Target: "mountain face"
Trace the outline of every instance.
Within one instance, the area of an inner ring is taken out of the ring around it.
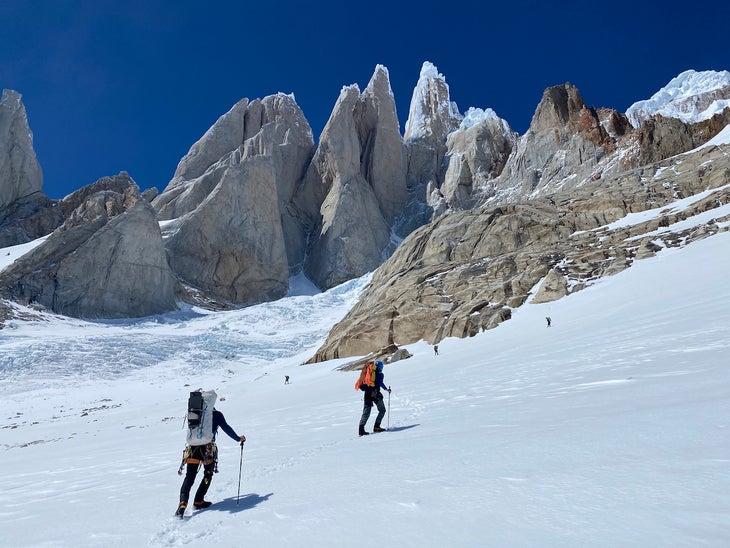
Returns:
[[[290,266],[299,263],[304,255],[306,239],[299,212],[292,207],[292,200],[313,150],[313,139],[310,127],[292,95],[278,94],[259,100],[242,99],[213,125],[180,162],[169,186],[152,201],[160,219],[169,221],[164,228],[165,244],[172,269],[190,296],[201,295],[203,300],[238,305],[280,298],[287,292]]]
[[[694,150],[730,125],[730,108],[695,122],[652,114],[634,130],[626,116],[610,109],[589,109],[575,87],[567,84],[546,90],[526,134],[518,139],[501,173],[470,190],[477,205],[463,212],[453,207],[406,238],[393,256],[376,271],[370,285],[353,310],[335,327],[311,361],[367,354],[395,344],[407,344],[421,339],[435,343],[448,336],[466,337],[498,325],[534,293],[533,302],[548,302],[586,287],[597,279],[629,267],[634,260],[650,256],[663,247],[677,246],[730,228],[728,214],[700,221],[689,229],[660,230],[680,220],[694,218],[727,202],[730,179],[730,151],[725,143]],[[613,229],[609,224],[631,213],[650,210],[696,194],[697,200],[679,211],[669,210],[657,220]],[[730,98],[725,91],[710,90],[701,94]]]
[[[142,197],[136,184],[124,173],[114,177],[105,178],[68,196],[60,206],[70,212],[68,218],[39,245],[0,273],[0,295],[25,304],[39,304],[57,313],[75,317],[98,318],[140,317],[176,310],[175,281],[167,262],[159,227],[154,210]]]
[[[11,90],[3,90],[0,106],[0,248],[27,242],[49,233],[61,224],[62,218],[57,208],[41,191],[42,185],[42,172],[34,151],[32,133],[29,126],[26,111],[19,93]]]
[[[322,133],[321,139],[305,177],[298,202],[311,223],[310,244],[304,271],[320,288],[329,288],[373,270],[382,263],[383,257],[391,252],[391,228],[396,217],[402,210],[407,198],[405,158],[389,76],[385,67],[378,66],[366,89],[361,94],[356,84],[343,88],[332,113]]]
[[[471,335],[507,319],[539,282],[536,299],[551,300],[565,295],[656,251],[657,243],[637,228],[629,244],[624,233],[599,228],[628,214],[654,208],[705,190],[714,192],[691,207],[711,209],[726,199],[722,186],[729,182],[726,141],[701,149],[730,124],[728,73],[683,73],[647,101],[636,103],[624,114],[611,109],[588,107],[576,87],[568,83],[546,89],[525,135],[519,136],[490,109],[469,108],[463,116],[451,99],[445,77],[428,61],[422,66],[402,138],[387,68],[378,65],[362,93],[356,85],[344,86],[316,147],[308,122],[292,95],[278,94],[255,100],[241,99],[197,141],[179,163],[172,180],[158,196],[153,188],[143,194],[125,173],[100,180],[57,202],[44,197],[24,108],[17,93],[5,91],[0,106],[0,218],[0,245],[12,245],[50,234],[47,240],[0,274],[0,294],[22,302],[36,302],[56,312],[83,317],[139,316],[173,310],[177,299],[210,307],[238,306],[282,297],[288,290],[289,275],[302,271],[323,290],[376,269],[361,303],[332,332],[314,359],[366,353],[388,344]],[[724,224],[708,222],[690,234],[669,236],[660,245],[673,245],[725,229]]]
[[[730,201],[730,145],[708,147],[608,178],[587,183],[584,187],[518,203],[454,211],[415,231],[402,243],[394,255],[379,268],[355,307],[332,330],[310,362],[369,354],[394,344],[405,345],[422,339],[435,344],[445,337],[466,337],[497,326],[534,295],[533,302],[548,302],[575,292],[595,282],[599,278],[628,268],[634,261],[652,255],[664,247],[674,247],[730,229],[730,214],[706,214]],[[670,209],[652,220],[614,228],[609,224],[631,213],[654,209],[688,196],[699,196],[681,209]],[[662,230],[675,222],[702,216],[708,218],[684,229]]]
[[[152,202],[162,219],[170,220],[164,231],[171,267],[186,286],[212,300],[241,304],[278,298],[287,292],[289,274],[303,270],[319,286],[326,289],[375,269],[390,251],[390,228],[406,201],[405,162],[394,100],[386,68],[379,66],[362,95],[355,85],[344,88],[315,150],[309,126],[292,96],[278,95],[255,101],[242,100],[215,124],[181,161],[170,185]]]
[[[498,176],[481,184],[477,191],[479,203],[515,202],[527,197],[535,197],[558,188],[564,189],[577,186],[597,175],[601,162],[616,150],[616,140],[621,137],[626,123],[615,123],[617,134],[610,135],[595,109],[588,108],[576,87],[569,84],[549,88],[545,91],[532,119],[529,129],[518,141],[503,170]]]
[[[5,89],[0,106],[0,247],[12,246],[47,236],[44,241],[0,273],[0,296],[25,304],[34,304],[68,316],[95,318],[140,317],[173,310],[177,308],[176,283],[168,265],[155,212],[127,174],[102,179],[75,192],[60,201],[49,200],[41,191],[42,175],[32,145],[32,136],[20,95]]]
[[[446,139],[446,153],[443,163],[443,181],[438,190],[434,189],[429,193],[429,202],[437,216],[449,209],[468,209],[476,205],[476,190],[485,187],[502,173],[517,143],[518,135],[512,131],[507,122],[499,117],[490,108],[486,111],[471,108],[458,128],[449,134]]]
[[[519,136],[491,109],[470,108],[464,116],[460,113],[456,104],[450,98],[450,90],[445,78],[432,63],[425,62],[413,94],[404,136],[408,161],[407,177],[409,193],[409,201],[395,230],[402,237],[450,209],[472,208],[476,202],[476,191],[502,172]]]
[[[424,62],[410,103],[409,116],[405,125],[404,141],[407,154],[407,183],[409,198],[404,214],[395,227],[395,232],[403,238],[416,228],[430,221],[433,217],[435,209],[442,212],[445,208],[445,202],[439,190],[443,183],[445,167],[444,162],[447,151],[447,135],[458,128],[462,118],[455,103],[451,101],[449,87],[444,77],[432,63]]]
[[[19,93],[4,89],[0,101],[0,183],[0,210],[17,200],[41,191],[42,183],[42,172],[34,151],[32,136],[28,123],[26,112]]]

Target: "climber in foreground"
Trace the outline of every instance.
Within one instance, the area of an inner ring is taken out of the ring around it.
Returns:
[[[385,405],[383,401],[383,395],[380,390],[381,388],[390,393],[392,389],[384,384],[383,364],[380,360],[375,362],[368,362],[361,371],[360,377],[356,383],[355,388],[364,392],[364,405],[359,427],[359,437],[370,434],[364,429],[370,416],[373,403],[377,406],[378,412],[373,429],[374,433],[386,431],[381,425],[386,412]]]
[[[215,391],[204,392],[200,391],[191,393],[188,405],[188,430],[187,443],[178,474],[182,475],[183,466],[187,465],[186,474],[180,490],[180,501],[175,514],[182,519],[188,504],[189,495],[199,469],[202,463],[204,470],[202,480],[196,492],[193,505],[197,509],[208,508],[212,503],[204,499],[209,488],[214,473],[218,472],[217,465],[217,447],[215,443],[216,434],[219,427],[230,437],[235,441],[240,442],[242,447],[247,438],[243,435],[239,436],[227,422],[223,414],[213,407],[216,397]]]

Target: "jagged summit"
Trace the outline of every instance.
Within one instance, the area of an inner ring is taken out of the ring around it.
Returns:
[[[302,258],[305,273],[320,287],[331,287],[372,270],[382,263],[383,255],[390,253],[391,227],[396,216],[401,213],[407,194],[405,176],[406,164],[393,95],[387,70],[379,64],[362,94],[357,85],[344,86],[334,107],[292,207],[299,209],[309,222],[308,232],[302,236],[308,243],[306,256]]]
[[[483,109],[475,107],[469,107],[461,121],[460,128],[467,129],[482,122],[483,121],[489,119],[494,119],[499,118],[495,111],[490,108]]]
[[[575,125],[580,112],[586,107],[585,102],[576,87],[568,82],[562,85],[552,86],[544,91],[542,99],[535,111],[530,126],[530,131],[539,131],[564,126],[570,124]]]
[[[390,89],[390,76],[387,67],[381,64],[377,64],[375,68],[368,87],[370,87],[374,81],[384,78],[388,84],[389,90],[391,95],[393,95],[392,89]]]
[[[445,135],[457,128],[463,117],[459,112],[457,104],[450,100],[449,87],[444,77],[431,62],[425,61],[422,67],[418,82],[413,92],[408,119],[405,126],[404,138],[406,142],[423,137]]]
[[[687,123],[693,123],[711,118],[715,114],[721,112],[730,105],[730,71],[703,71],[687,70],[671,80],[668,84],[657,92],[649,99],[636,102],[627,109],[626,114],[633,126],[638,127],[643,120],[654,114],[659,114],[665,117],[677,118]]]

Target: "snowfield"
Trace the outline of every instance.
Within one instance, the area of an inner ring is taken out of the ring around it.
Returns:
[[[440,342],[438,357],[425,342],[408,346],[413,358],[385,366],[385,380],[392,388],[387,432],[358,439],[357,426],[362,407],[360,393],[352,388],[358,373],[336,371],[345,360],[302,366],[324,339],[329,328],[347,312],[369,279],[356,280],[322,294],[303,294],[239,311],[212,313],[189,308],[173,314],[134,321],[92,322],[49,316],[38,322],[15,322],[0,331],[0,452],[6,473],[0,508],[3,547],[251,546],[288,547],[679,546],[730,546],[730,233],[725,232],[679,249],[667,249],[574,295],[549,304],[526,304],[497,328],[467,340],[449,339]],[[215,505],[184,520],[173,518],[182,478],[176,474],[184,444],[183,420],[188,392],[199,387],[218,391],[219,408],[236,431],[248,437],[245,449],[219,431],[220,464],[207,497]]]
[[[720,91],[730,85],[730,72],[709,70],[703,71],[688,70],[681,73],[658,91],[649,99],[636,102],[627,109],[626,114],[630,122],[634,127],[638,127],[641,121],[655,114],[679,119],[687,123],[693,123],[710,118],[714,115],[721,112],[730,105],[730,100],[721,98],[724,94]],[[712,96],[703,100],[698,98],[706,95]],[[713,92],[720,93],[712,98]]]

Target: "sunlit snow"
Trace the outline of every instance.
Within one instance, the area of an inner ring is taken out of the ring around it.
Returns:
[[[649,99],[636,102],[627,109],[626,114],[633,126],[637,128],[641,120],[655,114],[679,119],[685,122],[692,123],[707,119],[720,112],[730,106],[730,100],[718,97],[711,99],[707,104],[698,101],[698,97],[730,86],[730,71],[703,71],[687,70],[674,78]]]

